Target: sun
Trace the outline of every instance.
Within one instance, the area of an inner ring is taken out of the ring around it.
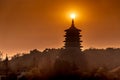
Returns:
[[[75,19],[76,15],[73,13],[69,16],[73,19]]]

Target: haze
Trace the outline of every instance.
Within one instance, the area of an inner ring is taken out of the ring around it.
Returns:
[[[120,47],[120,0],[70,0],[0,0],[0,51],[1,51],[10,55],[17,53],[25,52],[29,52],[28,51],[36,48],[40,50],[44,50],[46,48],[60,48],[64,46],[64,30],[71,26],[71,20],[69,16],[70,12],[75,12],[77,15],[75,20],[75,24],[77,28],[81,29],[83,37],[82,36],[83,44],[81,45],[85,46],[82,48],[84,49],[92,47],[98,48],[115,47]]]

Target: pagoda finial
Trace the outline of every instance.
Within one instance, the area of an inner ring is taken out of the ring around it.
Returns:
[[[72,25],[70,25],[74,27],[74,19],[72,19]]]
[[[72,25],[70,26],[74,27],[74,24],[75,14],[71,14],[72,21]]]

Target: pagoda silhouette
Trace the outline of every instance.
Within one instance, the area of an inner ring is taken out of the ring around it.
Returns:
[[[62,73],[62,74],[66,73],[70,73],[77,70],[81,70],[81,71],[85,69],[86,67],[85,55],[83,54],[82,49],[81,43],[82,41],[81,39],[82,35],[80,35],[81,30],[76,28],[74,23],[74,19],[72,19],[72,23],[70,27],[69,28],[65,30],[65,34],[64,38],[65,36],[65,40],[64,43],[65,41],[64,48],[65,49],[61,50],[61,51],[58,58],[55,63],[55,67],[59,74]]]
[[[70,28],[65,30],[65,33],[66,31],[64,38],[65,36],[65,42],[64,40],[65,44],[64,46],[65,48],[66,49],[76,48],[81,50],[82,47],[81,44],[82,41],[81,40],[82,35],[80,35],[81,30],[76,28],[74,23],[74,19],[72,19],[72,23]]]

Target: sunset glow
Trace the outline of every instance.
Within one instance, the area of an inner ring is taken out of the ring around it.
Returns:
[[[94,1],[86,0],[56,0],[52,1],[48,0],[1,0],[0,11],[0,51],[4,53],[5,54],[12,55],[18,53],[29,52],[29,50],[31,50],[35,48],[40,50],[44,50],[46,47],[49,48],[59,48],[63,47],[64,43],[63,44],[64,36],[63,38],[64,33],[63,30],[64,30],[70,26],[71,26],[71,19],[75,18],[75,23],[76,27],[82,30],[82,35],[83,35],[82,39],[83,41],[82,45],[84,46],[83,49],[86,49],[92,47],[99,48],[116,47],[120,47],[120,30],[120,23],[120,4],[119,6],[120,0],[98,0],[100,1],[92,0]]]
[[[120,80],[120,0],[0,0],[0,80],[70,80],[91,80],[89,79],[98,80],[110,80],[114,79],[116,80]]]

